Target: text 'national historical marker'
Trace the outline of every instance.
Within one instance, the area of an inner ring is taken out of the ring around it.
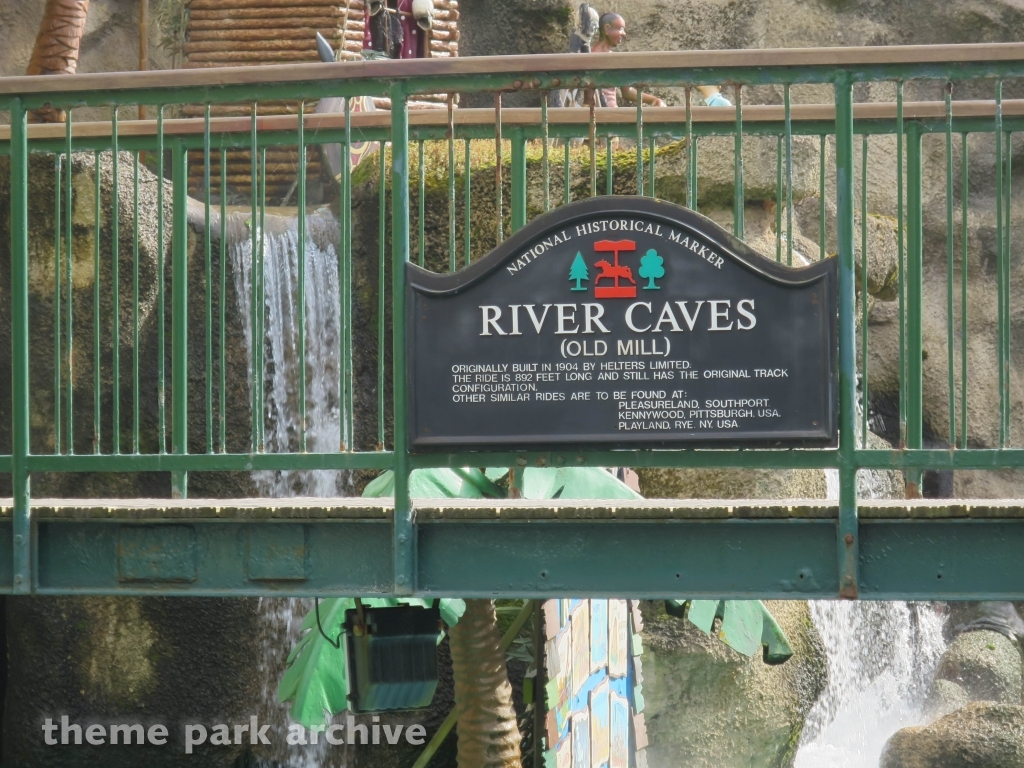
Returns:
[[[641,197],[604,197],[564,206],[532,222],[486,257],[458,273],[439,275],[407,264],[410,438],[413,449],[465,447],[525,448],[586,446],[743,445],[829,445],[837,441],[836,356],[836,266],[833,258],[794,270],[762,257],[709,220],[678,206]]]

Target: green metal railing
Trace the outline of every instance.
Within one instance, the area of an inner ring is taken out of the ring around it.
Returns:
[[[0,133],[0,155],[9,155],[11,228],[11,451],[0,463],[13,482],[13,591],[34,589],[30,477],[35,473],[170,472],[174,497],[187,497],[189,473],[266,470],[394,470],[397,478],[392,534],[393,593],[416,593],[418,542],[407,474],[416,467],[529,466],[725,467],[838,470],[837,562],[839,595],[859,595],[862,527],[858,518],[857,472],[902,469],[914,494],[922,471],[1023,468],[1024,452],[1014,431],[1011,350],[1011,193],[1013,134],[1024,129],[1024,103],[1002,99],[1003,82],[1024,76],[1024,45],[550,56],[295,66],[0,80],[0,109],[10,114],[10,134]],[[829,234],[834,232],[839,269],[840,443],[831,450],[630,450],[410,453],[406,441],[403,265],[409,260],[452,271],[484,253],[539,212],[600,191],[667,196],[700,211],[703,153],[728,151],[717,138],[732,139],[732,201],[715,198],[715,210],[729,209],[736,235],[753,237],[751,204],[773,203],[775,259],[795,263],[794,178],[817,173],[819,211],[816,259],[830,256]],[[379,150],[353,170],[344,161],[325,198],[337,209],[340,319],[338,407],[342,426],[336,451],[307,451],[306,262],[300,257],[295,302],[299,331],[298,434],[276,452],[267,451],[265,245],[271,151],[294,146],[299,254],[308,243],[309,148],[340,144],[343,159],[358,142],[377,142]],[[892,139],[896,145],[899,448],[868,448],[869,417],[871,349],[868,288],[870,153]],[[994,442],[969,431],[968,272],[969,145],[994,148],[997,305],[998,435]],[[946,425],[927,422],[944,447],[925,448],[924,329],[924,178],[936,160],[922,149],[932,136],[942,141],[945,192]],[[247,210],[251,269],[251,340],[246,404],[229,385],[229,217],[240,208]],[[555,89],[614,85],[670,93],[671,107],[548,109],[546,96]],[[46,296],[34,273],[49,275],[28,217],[42,161],[53,175],[52,296]],[[773,201],[748,195],[750,142],[775,147]],[[354,204],[368,202],[359,185],[371,177],[376,168],[376,243],[353,242]],[[459,94],[460,104],[493,95],[494,109],[456,108],[453,95],[441,109],[409,109],[417,94]],[[143,360],[139,314],[152,277],[156,352]],[[720,82],[736,107],[700,107],[695,86]],[[155,216],[157,262],[149,277],[140,263],[140,237]],[[491,231],[471,215],[490,185],[478,182],[482,169],[493,167]],[[893,102],[854,104],[861,83],[887,83],[895,95]],[[64,124],[30,127],[27,115],[46,104],[67,110]],[[52,303],[52,349],[42,347],[33,303]],[[134,244],[129,275],[119,268],[124,211],[129,210]],[[83,237],[92,237],[91,304],[81,298]],[[156,213],[140,210],[140,174],[158,178]],[[444,225],[429,224],[426,200],[438,183],[447,207]],[[798,104],[803,86],[832,85],[833,103]],[[682,189],[663,190],[664,166],[682,152]],[[375,323],[376,350],[352,348],[356,324]],[[361,97],[390,98],[390,112],[356,113],[351,106]],[[376,280],[367,316],[356,317],[360,279]],[[292,116],[258,117],[261,101],[293,103]],[[178,104],[204,105],[204,118],[183,121],[170,117]],[[228,176],[229,163],[244,155],[251,167],[247,185]],[[44,387],[53,418],[41,426],[30,419]],[[312,115],[312,103],[330,96],[345,100],[337,113]],[[83,347],[81,305],[91,308],[92,356]],[[502,109],[502,94],[527,94],[536,107]],[[76,122],[73,115],[84,108],[109,110],[109,121]],[[140,105],[155,107],[156,121],[129,121],[124,116]],[[190,244],[189,215],[202,218],[202,242]],[[44,357],[54,366],[46,386],[32,372]],[[932,101],[905,101],[908,86],[918,92],[943,93]],[[81,182],[91,174],[92,221],[79,215],[90,192]],[[364,403],[375,402],[376,424],[360,423]],[[973,95],[989,88],[989,100],[957,100],[960,89]],[[375,270],[358,261],[353,251],[376,254]],[[374,376],[356,376],[359,359],[373,364]],[[959,143],[961,169],[958,211],[955,166]],[[239,429],[249,434],[246,446],[231,444]],[[131,178],[129,208],[120,187]],[[234,116],[216,116],[241,103]],[[442,177],[427,175],[433,161]],[[246,423],[230,423],[240,410]]]

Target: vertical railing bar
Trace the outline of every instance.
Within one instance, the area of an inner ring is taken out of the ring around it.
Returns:
[[[551,207],[550,182],[550,168],[549,147],[550,143],[549,132],[549,125],[548,104],[550,97],[549,91],[542,94],[541,111],[542,135],[543,144],[542,155],[544,194],[544,212],[548,212]]]
[[[613,143],[613,138],[609,132],[606,138],[606,171],[605,180],[606,184],[605,195],[613,195],[614,176],[613,178],[614,168]]]
[[[498,245],[504,240],[503,221],[503,152],[502,129],[502,95],[499,91],[495,96],[495,133],[496,163],[495,168],[497,229],[496,236],[496,241]]]
[[[101,329],[100,293],[101,281],[100,258],[101,230],[101,153],[97,149],[94,153],[94,200],[93,243],[93,417],[93,451],[95,455],[101,453],[101,400],[102,396],[101,359]]]
[[[783,183],[783,164],[782,160],[783,146],[783,135],[777,136],[776,161],[776,199],[775,222],[776,237],[775,240],[776,262],[781,262],[782,246],[782,205]]]
[[[949,445],[954,448],[957,444],[956,433],[956,408],[954,316],[954,252],[953,219],[954,208],[953,197],[953,181],[952,82],[947,82],[945,91],[946,208],[947,272],[947,356],[949,423]]]
[[[226,165],[227,155],[223,145],[219,151],[220,169],[220,249],[219,320],[218,324],[219,336],[219,380],[218,384],[219,416],[218,420],[220,453],[226,453],[226,306],[227,245],[227,174]]]
[[[899,445],[901,449],[907,446],[907,375],[906,348],[906,239],[904,199],[904,112],[903,108],[904,82],[898,80],[896,98],[897,102],[896,131],[897,153],[897,242],[898,268],[897,272],[898,288],[899,344]]]
[[[1011,382],[1013,371],[1011,364],[1011,348],[1012,344],[1011,325],[1012,315],[1011,311],[1012,213],[1012,166],[1013,162],[1012,141],[1012,130],[1007,130],[1005,134],[1006,146],[1005,154],[1006,166],[1005,178],[1006,190],[1004,198],[1006,209],[1004,219],[1005,242],[1003,248],[1004,258],[1003,262],[1004,270],[1003,287],[1004,325],[1003,338],[1005,343],[1002,351],[1005,375],[1004,383],[1005,407],[1002,414],[1004,423],[1003,428],[1008,442],[1012,442],[1011,425],[1012,402],[1011,395]]]
[[[785,133],[786,137],[786,199],[787,221],[787,265],[792,267],[793,261],[793,168],[792,163],[793,157],[791,99],[790,84],[786,83],[784,90]]]
[[[73,165],[72,154],[72,109],[66,109],[65,122],[66,139],[65,151],[67,170],[67,180],[65,190],[65,204],[64,208],[66,240],[66,257],[65,282],[67,286],[66,301],[66,347],[67,351],[65,367],[66,391],[66,442],[68,455],[74,454],[73,429],[74,425],[73,402],[74,381],[73,374],[73,300],[74,290],[72,264],[73,231],[72,226]]]
[[[140,395],[139,391],[140,381],[139,316],[139,279],[140,275],[139,254],[139,170],[140,162],[139,151],[133,151],[133,258],[132,281],[132,347],[133,353],[132,370],[132,452],[136,455],[140,453]]]
[[[385,336],[386,332],[385,317],[385,297],[386,223],[386,144],[383,140],[380,144],[379,174],[378,271],[378,321],[377,325],[378,337],[377,406],[378,413],[377,450],[383,452],[385,441]],[[391,203],[394,205],[394,192]]]
[[[858,566],[859,556],[855,451],[856,407],[856,330],[855,322],[856,298],[854,259],[854,184],[852,79],[848,73],[840,72],[835,83],[836,122],[837,237],[839,269],[839,357],[840,434],[839,438],[840,484],[838,539],[838,555],[840,582],[839,597],[854,598],[858,596]]]
[[[349,360],[347,356],[347,340],[349,335],[348,314],[349,294],[348,290],[347,237],[348,227],[346,185],[348,180],[345,170],[350,167],[351,159],[350,137],[351,129],[349,122],[350,98],[345,96],[345,142],[340,146],[341,172],[338,177],[339,185],[339,218],[340,226],[337,264],[339,284],[339,323],[338,348],[339,370],[338,390],[339,408],[339,450],[343,452],[352,448],[348,439],[349,413],[347,395],[347,381],[349,374]],[[423,140],[419,141],[420,178],[423,179]],[[423,266],[422,233],[423,212],[421,207],[420,218],[421,229],[419,265]],[[421,201],[425,184],[421,181],[419,193]]]
[[[391,86],[392,116],[392,282],[394,437],[394,465],[395,487],[393,522],[393,559],[395,590],[396,594],[412,594],[416,588],[416,539],[413,521],[413,513],[409,490],[409,467],[406,402],[405,296],[405,265],[409,259],[408,174],[408,109],[404,84],[396,83]]]
[[[343,400],[347,408],[342,414],[344,420],[343,448],[354,452],[354,396],[352,350],[352,210],[351,187],[351,151],[352,143],[351,128],[351,98],[345,97],[345,136],[344,157],[341,174],[342,192],[341,201],[343,222],[342,242],[344,277],[342,284],[343,316]]]
[[[304,101],[300,101],[298,107],[298,210],[297,214],[298,232],[298,252],[297,256],[298,278],[298,311],[297,323],[299,334],[298,344],[299,360],[299,450],[303,453],[307,453],[307,379],[306,364],[307,356],[306,327],[307,323],[306,302],[306,237],[307,233],[306,210],[306,154]]]
[[[250,140],[250,198],[251,202],[250,235],[251,254],[250,263],[250,318],[252,381],[252,417],[251,449],[253,453],[258,452],[259,440],[259,423],[262,418],[259,406],[259,356],[263,341],[259,334],[257,299],[258,293],[258,215],[258,189],[259,176],[257,134],[257,103],[253,102],[251,107]]]
[[[644,173],[643,150],[643,133],[644,129],[643,122],[643,88],[639,86],[636,89],[637,104],[636,102],[636,150],[637,196],[644,196]]]
[[[826,173],[826,134],[820,135],[819,150],[819,260],[823,259],[827,257],[826,218],[826,199],[825,195]]]
[[[961,337],[960,341],[961,363],[961,419],[960,440],[961,448],[967,449],[968,434],[967,430],[968,416],[968,309],[968,227],[969,175],[969,149],[968,132],[963,132],[962,137],[962,148],[961,235]]]
[[[511,219],[510,232],[514,232],[525,226],[527,217],[527,182],[526,139],[522,127],[516,126],[510,130],[511,148],[511,190],[510,207]]]
[[[165,293],[166,289],[165,262],[166,254],[164,232],[164,134],[163,126],[164,105],[157,105],[157,159],[158,239],[157,250],[158,316],[157,321],[158,343],[157,357],[159,454],[165,454],[167,445],[166,434],[166,375],[165,371],[166,353],[166,314]]]
[[[1004,284],[1004,264],[1006,257],[1004,249],[1004,205],[1003,196],[1005,189],[1003,147],[1003,117],[1002,96],[1003,84],[1001,79],[996,81],[995,139],[996,143],[996,211],[997,257],[996,261],[997,281],[997,343],[998,365],[999,407],[999,448],[1005,448],[1007,436],[1004,426],[1006,422],[1004,415],[1006,411],[1006,377],[1004,351],[1006,343],[1004,318],[1006,314]]]
[[[425,171],[425,143],[422,139],[418,141],[418,201],[419,205],[418,220],[418,264],[421,268],[425,266],[425,191],[426,186]]]
[[[54,207],[55,242],[54,249],[55,259],[54,286],[54,453],[58,455],[62,454],[62,376],[63,354],[61,329],[62,299],[62,226],[61,209],[62,187],[62,156],[55,152]]]
[[[589,131],[590,153],[590,189],[590,197],[597,197],[597,139],[596,116],[596,106],[597,94],[596,90],[589,106]]]
[[[456,242],[456,199],[455,176],[455,135],[454,112],[454,94],[449,94],[447,102],[447,116],[448,120],[447,129],[448,155],[448,220],[449,269],[452,273],[457,270]]]
[[[172,146],[172,228],[172,296],[172,447],[174,455],[184,455],[188,453],[188,268],[188,153],[181,141],[177,139]],[[184,471],[171,471],[172,498],[187,498],[188,473]]]
[[[261,146],[259,157],[260,196],[259,203],[258,294],[258,309],[257,313],[259,336],[258,398],[258,449],[261,453],[265,451],[266,410],[265,392],[266,378],[266,354],[265,350],[266,338],[266,246],[267,239],[265,221],[266,212],[267,152],[266,146]]]
[[[563,204],[569,204],[571,197],[571,138],[565,138],[563,149]]]
[[[112,178],[111,187],[112,202],[111,209],[111,272],[112,342],[112,453],[116,455],[121,453],[120,438],[120,405],[121,395],[120,350],[121,341],[120,332],[119,247],[119,227],[120,207],[119,180],[118,109],[115,105],[112,109],[111,136]]]
[[[867,449],[868,413],[870,400],[869,385],[869,365],[868,278],[867,215],[868,175],[868,135],[862,135],[861,159],[861,308],[861,389],[862,393],[861,406],[861,447]]]
[[[686,141],[688,168],[687,199],[686,206],[692,210],[696,210],[696,181],[697,175],[695,138],[692,127],[691,86],[686,86],[685,91],[685,97]]]
[[[28,462],[30,451],[30,399],[29,329],[28,160],[27,115],[20,97],[14,97],[10,105],[11,135],[10,141],[11,247],[12,413],[13,548],[13,591],[17,594],[27,594],[33,590],[32,563],[30,477]]]
[[[920,123],[913,122],[908,126],[907,145],[907,264],[906,277],[907,345],[907,449],[919,449],[923,447],[923,221],[922,132]],[[920,495],[920,469],[907,472],[908,482],[908,495],[915,497]]]
[[[742,99],[742,85],[738,84],[735,87],[735,99],[736,129],[734,144],[735,148],[734,181],[734,234],[741,239],[745,238],[745,204],[744,179],[743,140]]]
[[[649,160],[648,179],[649,189],[648,194],[651,198],[655,197],[656,184],[655,175],[656,141],[656,135],[652,133],[649,138]]]
[[[259,365],[256,378],[257,386],[256,390],[259,400],[257,431],[257,450],[262,454],[266,449],[266,236],[266,146],[259,146],[259,247],[257,251],[257,284],[259,292],[256,296],[256,319],[258,334]]]
[[[214,450],[213,417],[213,360],[212,273],[212,246],[210,201],[211,189],[210,104],[205,104],[204,109],[204,135],[203,142],[204,164],[204,264],[205,286],[205,384],[206,406],[205,420],[206,424],[206,452],[212,454]]]
[[[471,139],[467,136],[464,141],[465,162],[464,175],[464,266],[469,266],[471,262],[471,210],[472,174]]]

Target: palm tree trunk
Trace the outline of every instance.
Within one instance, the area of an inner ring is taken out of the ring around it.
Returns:
[[[77,69],[80,45],[87,19],[90,0],[47,0],[27,72],[27,75],[74,74]],[[63,112],[58,109],[46,108],[33,112],[30,119],[37,122],[54,122],[63,120]]]
[[[458,768],[521,768],[520,737],[501,640],[496,621],[494,602],[490,600],[466,600],[466,611],[457,624],[450,629],[450,643],[454,674],[455,700],[458,711]]]

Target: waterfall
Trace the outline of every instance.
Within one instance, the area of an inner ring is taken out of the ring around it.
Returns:
[[[298,283],[298,250],[297,219],[268,215],[262,234],[265,296],[265,396],[266,452],[299,451],[300,413],[298,401],[299,330]],[[338,241],[338,224],[327,212],[318,212],[307,217],[307,234],[305,250],[307,451],[314,452],[336,451],[340,445],[341,417],[338,396],[339,371],[338,360],[340,321],[337,251],[330,243]],[[277,735],[264,759],[265,768],[345,768],[347,747],[325,745],[287,746],[284,736],[289,722],[287,706],[277,703],[277,686],[286,667],[286,657],[299,638],[301,620],[313,608],[311,599],[260,598],[263,627],[260,672],[263,682],[261,721],[271,723]],[[320,496],[331,497],[352,495],[352,481],[348,472],[316,471],[261,471],[252,473],[260,496],[270,497]],[[230,257],[250,364],[249,381],[252,387],[252,242],[249,227],[236,220],[231,222]]]
[[[921,706],[935,667],[945,647],[942,632],[943,618],[936,603],[879,602],[822,600],[810,602],[810,613],[825,647],[828,680],[825,689],[812,708],[805,725],[794,768],[877,768],[884,744],[899,729],[924,722]],[[872,472],[858,474],[858,493],[861,498],[877,498],[882,484]],[[838,470],[825,470],[829,498],[839,498]]]

